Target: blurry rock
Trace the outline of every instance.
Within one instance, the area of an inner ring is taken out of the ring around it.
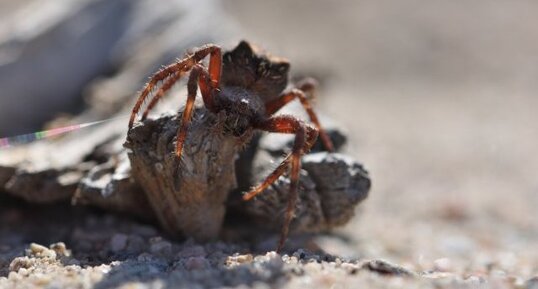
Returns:
[[[42,258],[46,258],[55,259],[57,255],[55,251],[47,248],[44,246],[35,243],[31,243],[29,247],[26,251],[27,256]]]
[[[449,258],[442,258],[434,260],[434,269],[435,271],[444,272],[449,272],[453,270],[452,262],[451,262]]]
[[[182,250],[178,252],[177,257],[179,258],[198,257],[202,257],[207,255],[207,254],[203,246],[198,245],[195,245],[191,246],[185,246]]]
[[[119,233],[116,234],[111,237],[110,242],[110,248],[113,252],[117,252],[125,249],[127,245],[128,237],[127,235]]]
[[[185,261],[184,262],[184,268],[189,271],[194,270],[200,270],[204,269],[209,268],[209,264],[208,260],[204,257],[190,257]]]
[[[538,276],[531,278],[525,282],[525,289],[538,289]]]
[[[51,250],[55,251],[58,256],[63,256],[67,257],[71,256],[71,251],[67,249],[66,245],[62,242],[60,242],[52,244],[49,246]]]
[[[33,262],[32,261],[29,257],[25,256],[27,257],[18,257],[14,259],[13,260],[10,264],[9,267],[9,271],[12,272],[16,272],[24,268],[25,269],[29,268],[33,266]]]
[[[235,254],[232,256],[230,256],[226,259],[225,264],[226,266],[231,267],[240,265],[245,263],[249,263],[253,261],[254,260],[252,255],[250,254],[243,255]]]
[[[126,249],[127,253],[139,254],[147,249],[148,246],[146,240],[140,236],[135,234],[131,234],[128,239],[128,243]]]
[[[81,92],[88,82],[112,69],[111,54],[112,50],[124,33],[133,2],[124,0],[90,0],[76,1],[61,0],[50,2],[36,1],[2,22],[2,26],[14,28],[7,34],[0,34],[0,54],[2,58],[0,65],[0,86],[5,97],[0,98],[0,134],[19,134],[23,131],[33,131],[59,111],[73,111]],[[22,26],[20,21],[26,22]]]
[[[362,267],[381,274],[398,275],[412,277],[417,275],[416,273],[396,264],[394,264],[384,260],[371,260],[364,263]]]
[[[155,238],[151,240],[150,239],[150,244],[149,251],[153,254],[159,256],[166,257],[170,257],[170,256],[172,252],[172,246],[170,242],[163,240],[160,238]]]
[[[36,130],[59,112],[75,112],[80,110],[82,94],[89,94],[88,99],[95,110],[81,117],[81,122],[111,115],[121,109],[146,80],[147,76],[161,65],[172,61],[183,54],[186,49],[209,42],[219,42],[232,28],[222,11],[219,2],[212,0],[197,1],[196,6],[185,0],[105,0],[83,0],[79,1],[60,0],[51,2],[34,1],[0,21],[0,86],[5,97],[0,97],[0,135],[13,135]],[[111,78],[104,78],[115,72]],[[92,84],[98,78],[102,80]]]

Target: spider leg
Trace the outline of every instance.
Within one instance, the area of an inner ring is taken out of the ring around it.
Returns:
[[[191,120],[194,106],[194,102],[196,97],[198,86],[200,86],[201,93],[206,107],[211,111],[213,111],[213,94],[214,88],[211,87],[211,83],[209,82],[210,74],[206,71],[202,65],[195,65],[192,69],[190,73],[187,85],[188,95],[187,101],[183,112],[181,125],[178,130],[176,146],[176,154],[178,158],[181,158],[183,145],[187,134],[187,127]]]
[[[218,83],[216,87],[212,87],[212,82],[210,73],[207,71],[200,65],[200,73],[198,81],[198,85],[204,102],[205,107],[209,110],[215,113],[218,111],[216,104],[215,104],[213,92],[218,91]],[[209,69],[211,69],[215,66],[210,66]],[[220,78],[218,78],[217,83],[219,82]],[[218,68],[220,71],[220,66]]]
[[[164,95],[172,86],[176,82],[186,73],[184,71],[174,74],[168,78],[165,83],[161,86],[157,92],[153,97],[144,112],[141,119],[142,121],[146,119],[150,111]],[[213,88],[211,87],[210,76],[208,72],[202,69],[199,78],[198,83],[204,102],[205,106],[211,111],[215,112],[215,107],[213,99],[211,96],[211,91]]]
[[[217,85],[218,85],[220,78],[220,67],[216,68],[215,66],[220,66],[221,60],[221,48],[212,44],[208,44],[196,50],[192,54],[178,62],[169,65],[163,68],[154,74],[141,92],[133,108],[129,122],[129,129],[131,128],[138,113],[144,101],[158,83],[176,74],[182,74],[191,69],[196,64],[203,60],[208,55],[210,55],[210,67],[211,83]],[[173,85],[174,81],[169,85]]]
[[[185,71],[181,71],[171,75],[164,83],[153,97],[143,113],[141,120],[144,121],[147,117],[150,111],[164,95],[185,73]]]
[[[255,128],[271,132],[284,133],[291,133],[295,134],[295,139],[292,151],[272,173],[259,185],[254,188],[248,193],[243,196],[243,200],[249,200],[264,190],[273,183],[283,174],[291,163],[290,184],[288,202],[284,221],[279,242],[276,252],[280,252],[287,238],[291,221],[294,215],[296,203],[298,195],[298,185],[300,166],[301,168],[300,160],[301,156],[309,150],[317,138],[318,132],[315,128],[308,126],[301,121],[291,116],[278,116],[273,117],[254,125]]]
[[[297,97],[309,116],[310,120],[311,120],[319,131],[319,135],[326,150],[330,152],[334,152],[334,145],[325,131],[322,127],[318,119],[317,115],[314,111],[305,93],[313,95],[315,90],[316,84],[315,80],[309,78],[299,83],[299,88],[295,88],[288,92],[283,93],[276,99],[267,103],[266,104],[266,114],[271,115],[278,111],[285,105]]]

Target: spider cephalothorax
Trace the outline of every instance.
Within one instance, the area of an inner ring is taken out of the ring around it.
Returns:
[[[189,72],[187,88],[188,97],[182,117],[182,121],[177,135],[176,150],[177,157],[181,157],[184,142],[187,136],[187,128],[192,116],[195,98],[199,87],[205,107],[212,113],[225,113],[223,127],[225,133],[230,133],[240,138],[255,129],[269,132],[295,134],[295,140],[292,151],[272,173],[260,184],[253,188],[242,197],[246,201],[260,193],[277,180],[291,165],[289,196],[283,227],[277,251],[281,249],[287,237],[290,223],[294,213],[297,195],[301,156],[309,151],[319,134],[326,149],[332,151],[334,146],[321,126],[305,94],[312,94],[316,83],[309,79],[298,83],[296,88],[285,90],[288,84],[289,63],[284,59],[267,56],[252,47],[249,43],[242,41],[234,50],[222,54],[220,47],[211,44],[201,47],[183,59],[165,67],[153,75],[142,91],[132,111],[129,128],[131,128],[143,102],[159,82],[163,82],[143,112],[142,119],[146,118],[149,112],[163,95],[183,76]],[[299,100],[307,112],[314,127],[292,116],[286,115],[272,116],[281,108],[295,98]],[[202,60],[209,55],[209,64],[207,69],[203,66]]]

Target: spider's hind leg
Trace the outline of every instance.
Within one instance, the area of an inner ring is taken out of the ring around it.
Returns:
[[[321,125],[309,99],[306,97],[307,93],[312,99],[318,83],[312,78],[306,78],[297,84],[298,88],[295,88],[287,92],[282,93],[278,98],[267,103],[266,104],[266,111],[267,115],[271,115],[275,113],[287,104],[296,98],[299,99],[301,104],[306,111],[310,119],[319,131],[319,135],[324,146],[327,151],[332,152],[334,151],[334,145],[326,132]]]
[[[293,218],[298,195],[298,189],[299,173],[301,165],[300,160],[301,156],[309,150],[317,138],[318,132],[316,129],[305,124],[301,121],[291,116],[279,116],[273,117],[254,125],[255,128],[269,132],[284,133],[291,133],[295,134],[295,139],[292,151],[272,173],[259,185],[243,196],[243,200],[249,200],[264,190],[278,179],[286,170],[291,163],[290,182],[289,194],[285,217],[277,250],[277,252],[280,252],[288,236],[290,223]]]

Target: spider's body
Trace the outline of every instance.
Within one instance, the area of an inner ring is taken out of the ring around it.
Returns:
[[[251,124],[261,121],[265,118],[265,103],[278,98],[280,93],[286,88],[288,81],[289,64],[286,60],[275,61],[271,62],[268,57],[256,54],[248,43],[242,41],[234,50],[224,53],[222,63],[221,86],[220,90],[216,90],[214,98],[217,106],[226,112],[226,122],[224,127],[236,136],[240,136],[247,132],[252,126]]]
[[[235,136],[241,136],[248,132],[252,127],[251,123],[254,123],[262,119],[265,112],[265,106],[257,94],[244,88],[233,86],[228,87],[224,86],[221,91],[216,91],[217,95],[214,99],[218,99],[217,104],[222,110],[226,112],[224,127],[226,131],[231,133]]]
[[[237,137],[248,135],[254,129],[278,133],[295,134],[295,141],[292,151],[273,172],[259,185],[243,196],[244,200],[249,200],[264,190],[281,176],[291,165],[289,199],[278,249],[281,249],[286,239],[295,208],[297,194],[300,165],[300,157],[310,149],[319,134],[326,149],[332,151],[333,145],[321,126],[305,94],[314,92],[315,83],[311,80],[302,81],[298,87],[287,91],[289,64],[286,60],[267,56],[257,52],[246,42],[242,40],[236,48],[222,55],[220,47],[213,45],[204,46],[182,60],[167,66],[154,74],[140,95],[132,113],[129,127],[131,127],[144,101],[159,82],[164,81],[151,100],[141,118],[144,119],[162,96],[185,74],[190,73],[188,81],[188,98],[182,117],[182,122],[178,131],[176,147],[176,156],[181,157],[183,145],[187,135],[187,126],[191,119],[195,98],[199,87],[204,103],[208,110],[214,113],[225,113],[224,127],[225,133],[230,133]],[[297,97],[306,110],[315,128],[292,116],[272,116],[278,110]],[[208,55],[210,55],[208,69],[204,67],[201,62]]]

